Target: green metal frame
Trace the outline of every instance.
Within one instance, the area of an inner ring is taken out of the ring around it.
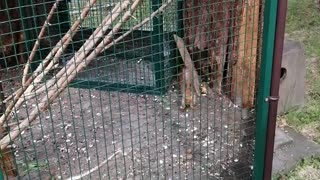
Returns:
[[[269,104],[268,99],[270,95],[271,80],[272,74],[272,67],[273,61],[274,47],[276,28],[276,21],[278,0],[266,0],[264,6],[265,6],[264,13],[263,36],[262,41],[262,58],[260,68],[259,90],[258,93],[256,109],[256,130],[255,145],[254,172],[253,177],[257,180],[262,180],[264,173],[265,150],[267,145],[266,142]]]
[[[70,85],[71,87],[84,88],[92,88],[102,90],[107,90],[127,92],[134,93],[141,93],[154,94],[161,95],[165,93],[168,86],[166,84],[165,77],[164,62],[165,58],[163,54],[164,34],[163,15],[159,15],[153,19],[153,30],[149,32],[151,35],[151,44],[150,51],[152,55],[150,57],[150,61],[153,63],[154,69],[155,86],[141,85],[136,85],[106,82],[102,82],[98,80],[83,80],[75,79]],[[61,23],[66,22],[57,33],[64,34],[60,31],[65,30],[70,28],[70,17],[68,13],[67,14],[68,6],[67,1],[65,4],[59,5],[58,10],[58,18],[60,19]],[[27,42],[27,51],[30,52],[33,46],[34,41],[37,37],[38,33],[36,30],[32,29],[32,25],[25,19],[23,24],[25,29],[26,29],[25,34]],[[42,50],[36,54],[35,60],[31,66],[33,71],[41,63],[41,59],[46,57],[42,57],[49,53],[49,49],[45,50]],[[153,11],[158,9],[162,4],[162,0],[152,0],[151,8]],[[20,7],[24,7],[26,4],[30,4],[33,0],[19,0]],[[30,15],[25,12],[26,11],[21,9],[22,17],[30,17]],[[174,59],[176,52],[171,50],[170,54],[170,59]],[[139,30],[132,32],[138,34],[142,34],[146,32],[143,32]],[[123,55],[132,59],[139,57],[134,57],[128,54]],[[36,17],[33,17],[33,21],[36,22]],[[69,45],[70,48],[74,45]]]
[[[162,15],[157,18],[154,18],[153,21],[152,42],[152,55],[153,53],[152,60],[153,64],[154,62],[155,79],[155,83],[157,88],[159,88],[159,91],[163,93],[165,90],[164,68],[163,47],[164,40],[163,39],[163,17]],[[152,11],[156,11],[162,4],[162,0],[152,0]]]
[[[4,176],[2,170],[0,168],[0,180],[4,180]]]
[[[124,92],[135,93],[151,94],[162,95],[164,94],[167,88],[165,82],[164,61],[165,59],[163,55],[164,33],[163,28],[164,30],[163,23],[163,17],[164,16],[160,15],[153,19],[153,31],[150,31],[151,35],[151,43],[152,41],[151,51],[152,55],[150,59],[154,66],[155,86],[137,85],[124,84],[116,83],[111,83],[96,81],[92,81],[74,80],[70,86],[80,88],[93,88],[101,90],[107,90]],[[151,7],[153,11],[157,10],[162,4],[162,0],[152,0]],[[133,33],[142,34],[146,32],[137,30]],[[132,56],[131,54],[125,53],[124,56],[128,57],[137,58]],[[169,53],[173,55],[173,52]]]

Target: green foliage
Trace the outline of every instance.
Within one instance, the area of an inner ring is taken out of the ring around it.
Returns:
[[[320,120],[320,78],[319,74],[320,70],[318,59],[320,56],[320,34],[318,33],[320,29],[320,10],[316,5],[315,1],[311,0],[290,0],[288,7],[286,30],[289,37],[300,41],[304,43],[306,52],[307,60],[307,89],[308,93],[306,106],[302,109],[294,111],[289,112],[286,116],[287,121],[289,125],[299,130],[300,130],[305,126]]]
[[[273,177],[273,179],[278,180],[308,180],[319,179],[320,177],[320,158],[310,158],[301,161],[294,170],[290,171],[287,175],[279,175],[275,177]]]
[[[305,125],[309,124],[313,122],[319,121],[320,113],[320,103],[317,101],[319,100],[310,99],[305,107],[305,108],[298,110],[289,112],[286,116],[286,119],[288,119],[289,124],[295,127],[300,128]]]
[[[319,32],[320,28],[320,10],[317,4],[314,0],[289,0],[286,29],[288,37],[303,42],[305,46],[307,61],[307,102],[304,108],[298,110],[292,111],[285,115],[285,118],[288,124],[297,130],[301,131],[304,135],[314,138],[312,139],[320,144],[320,122],[319,124],[320,116],[320,64],[319,60],[320,54],[320,36]],[[272,178],[276,180],[305,180],[320,179],[320,158],[309,158],[311,159],[302,160],[294,170],[285,175],[279,175]]]
[[[290,0],[288,5],[287,24],[287,30],[290,32],[300,29],[304,29],[307,30],[310,28],[317,27],[320,25],[320,21],[319,10],[315,4],[313,0]]]
[[[287,21],[286,26],[286,30],[292,38],[297,39],[301,41],[305,44],[306,48],[307,56],[314,54],[318,56],[320,55],[320,49],[317,47],[320,47],[320,34],[318,33],[320,26],[320,11],[313,0],[290,0],[288,6]]]

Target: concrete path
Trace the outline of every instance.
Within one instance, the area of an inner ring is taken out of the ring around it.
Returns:
[[[301,159],[306,158],[313,156],[320,156],[320,145],[314,142],[307,139],[307,138],[291,129],[292,128],[285,128],[284,130],[280,129],[276,130],[274,159],[273,162],[273,174],[283,173],[287,173],[293,168],[294,168]]]

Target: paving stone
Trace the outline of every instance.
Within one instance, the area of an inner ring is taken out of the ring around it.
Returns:
[[[293,129],[289,128],[285,128],[286,133],[289,137],[293,139],[292,143],[289,144],[281,147],[282,148],[275,149],[273,161],[273,174],[283,173],[283,174],[287,173],[299,163],[302,159],[307,158],[314,156],[320,156],[320,145],[308,139],[302,135],[294,131]]]
[[[305,103],[305,87],[306,77],[305,79],[306,73],[306,59],[304,55],[305,51],[302,43],[295,41],[286,39],[284,42],[284,47],[283,52],[281,72],[282,75],[280,83],[279,96],[278,110],[278,114],[284,113],[290,110],[290,109],[302,107]]]
[[[280,149],[285,146],[289,145],[293,143],[293,138],[288,135],[284,130],[277,128],[276,131],[275,136],[276,134],[275,138],[275,142],[274,149],[276,150]]]

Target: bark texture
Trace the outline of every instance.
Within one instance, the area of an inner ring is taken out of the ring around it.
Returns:
[[[234,101],[238,100],[243,108],[254,107],[258,49],[258,45],[260,0],[250,0],[246,1],[242,0],[216,0],[212,1],[206,0],[185,0],[184,22],[185,32],[185,39],[189,52],[201,78],[205,77],[208,78],[209,87],[216,90],[217,94],[222,94],[222,89],[228,97]],[[206,53],[206,58],[201,55]]]
[[[244,4],[243,4],[238,8],[241,8],[240,15],[241,13],[241,18],[239,24],[240,29],[237,38],[237,52],[235,56],[236,61],[234,65],[232,73],[232,77],[231,96],[233,100],[240,99],[240,105],[244,108],[253,108],[254,106],[256,83],[257,68],[258,50],[259,29],[260,5],[260,0],[249,0]]]

